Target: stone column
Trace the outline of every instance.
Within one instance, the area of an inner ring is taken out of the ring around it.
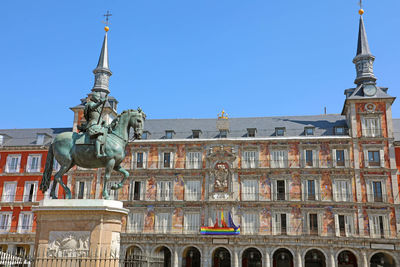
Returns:
[[[270,256],[270,250],[271,249],[267,248],[264,253],[265,256],[263,260],[264,262],[264,267],[270,267],[271,265],[271,260],[272,256]]]
[[[211,266],[210,261],[209,249],[208,246],[204,245],[202,249],[202,261],[203,265],[201,266],[205,267],[209,267]]]
[[[178,267],[180,266],[179,263],[179,248],[176,244],[174,247],[173,253],[172,251],[173,255],[173,260],[172,264],[174,267]]]
[[[233,265],[231,266],[235,267],[239,267],[239,249],[238,247],[234,247],[233,252]]]
[[[362,250],[361,252],[362,258],[361,260],[363,264],[361,265],[364,266],[369,266],[367,257],[366,252],[367,251]]]
[[[301,262],[303,262],[302,255],[300,248],[299,247],[296,251],[297,267],[303,267],[303,263]]]
[[[151,248],[149,244],[146,244],[144,249],[144,251],[145,249],[144,254],[147,258],[147,262],[146,266],[149,267],[150,267],[150,262],[149,257],[153,256],[151,254]]]
[[[329,254],[330,266],[332,267],[336,267],[336,263],[334,250],[331,248]]]

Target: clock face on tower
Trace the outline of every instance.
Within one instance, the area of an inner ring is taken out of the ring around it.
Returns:
[[[366,84],[368,85],[364,85],[363,89],[364,95],[369,96],[374,96],[376,94],[377,90],[376,86],[372,84]]]

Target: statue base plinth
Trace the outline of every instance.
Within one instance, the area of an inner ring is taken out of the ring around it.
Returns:
[[[42,200],[39,205],[32,208],[36,216],[37,225],[36,230],[35,251],[37,256],[49,258],[59,258],[108,257],[119,258],[120,235],[122,226],[122,218],[128,214],[128,210],[123,207],[123,203],[119,201],[96,199],[64,199],[60,200]]]

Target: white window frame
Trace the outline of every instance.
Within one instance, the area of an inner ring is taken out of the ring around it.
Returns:
[[[373,186],[373,182],[381,182],[382,192],[382,202],[376,202],[379,203],[386,203],[387,201],[387,189],[386,187],[387,177],[383,176],[378,176],[376,177],[372,176],[370,177],[366,176],[365,178],[366,182],[367,196],[367,201],[372,203],[375,202],[374,197]]]
[[[320,164],[319,163],[319,149],[314,147],[303,147],[302,150],[301,156],[301,160],[303,168],[318,168]],[[312,151],[312,165],[310,166],[307,165],[306,156],[307,150]]]
[[[323,216],[323,212],[318,210],[314,210],[316,211],[310,211],[306,212],[306,221],[305,219],[306,225],[306,233],[309,235],[311,235],[310,226],[310,214],[317,214],[317,224],[318,236],[321,236],[322,234],[322,228],[323,222],[322,224]]]
[[[333,200],[336,202],[353,202],[352,183],[352,179],[347,177],[338,177],[332,179],[332,184]],[[338,188],[341,182],[346,182],[347,184],[346,188],[347,192],[346,198],[343,198],[343,191],[344,187]],[[340,188],[340,192],[339,190]]]
[[[332,166],[335,168],[348,168],[349,166],[349,148],[333,148],[332,151]],[[338,150],[343,150],[344,152],[344,166],[338,166],[337,163],[337,158],[336,151]]]
[[[259,154],[257,150],[244,150],[242,154],[242,168],[257,168],[258,166],[258,162]]]
[[[11,228],[12,214],[12,212],[0,212],[0,222],[7,220],[7,222],[5,222],[4,229],[0,228],[0,232],[3,233],[9,232]],[[3,216],[8,216],[5,218],[3,218]]]
[[[364,163],[366,168],[383,168],[385,167],[384,152],[384,147],[382,146],[373,146],[375,147],[369,146],[365,146],[363,147],[364,155]],[[379,151],[379,156],[380,162],[379,166],[370,166],[369,161],[369,151]]]
[[[380,231],[380,229],[377,229],[376,224],[377,221],[379,221],[379,217],[382,216],[383,226],[383,232],[384,230],[383,236],[386,238],[390,238],[390,228],[389,223],[388,214],[378,213],[372,213],[372,211],[370,212],[368,212],[369,224],[370,237],[373,238],[382,238],[382,234]]]
[[[143,231],[144,223],[144,212],[137,211],[139,212],[129,212],[128,217],[127,228],[127,232],[130,233],[140,233]]]
[[[340,233],[339,216],[344,216],[345,228],[345,235],[346,237],[350,237],[355,235],[355,227],[356,223],[354,213],[347,213],[337,212],[335,213],[334,214],[335,230],[335,234],[338,238],[339,237],[342,235]]]
[[[84,187],[83,198],[81,199],[90,199],[91,187],[91,180],[86,180],[79,179],[81,180],[76,180],[76,184],[75,182],[76,187],[75,194],[75,198],[78,199],[79,195],[79,190],[80,192],[79,186],[80,182],[84,182]],[[110,183],[109,181],[106,186],[109,186],[109,182]],[[110,198],[111,200],[111,195]]]
[[[173,169],[174,167],[174,152],[172,151],[161,151],[159,155],[160,162],[159,164],[159,168],[162,169]],[[170,153],[170,162],[169,167],[165,167],[164,164],[164,156],[165,154],[163,153]]]
[[[53,165],[53,172],[58,172],[60,170],[61,166],[58,161],[54,158]]]
[[[8,173],[18,173],[20,172],[21,156],[20,154],[10,154],[7,156],[5,172]],[[12,159],[16,159],[15,158],[17,159],[17,163],[15,167],[17,167],[14,169],[10,169],[12,161]]]
[[[109,194],[110,200],[118,200],[119,196],[119,190],[111,190],[111,187],[114,185],[116,185],[120,183],[120,181],[118,180],[112,180],[107,182],[107,187],[109,190]],[[90,185],[91,187],[91,182]],[[90,192],[89,189],[88,191]],[[90,199],[90,196],[89,197]]]
[[[231,210],[231,208],[229,207],[225,207],[221,210],[221,208],[214,208],[211,210],[209,220],[210,226],[214,226],[216,217],[218,219],[218,223],[221,227],[221,219],[222,211],[223,209],[224,214],[224,218],[226,223],[228,223],[227,219]],[[232,215],[233,217],[233,214]]]
[[[132,153],[132,164],[131,169],[147,169],[147,156],[148,152],[143,150],[137,150]],[[139,153],[143,153],[143,166],[141,167],[137,167],[138,152]]]
[[[286,149],[274,149],[270,151],[270,158],[271,156],[270,164],[271,168],[287,168],[288,166],[288,150]],[[275,158],[276,157],[278,158]]]
[[[36,137],[36,145],[43,145],[45,141],[46,134],[40,133],[38,133]]]
[[[258,212],[245,212],[242,214],[241,223],[241,232],[246,235],[247,234],[253,235],[254,234],[259,234],[260,216]],[[249,225],[247,225],[247,223],[251,224],[251,226]],[[247,221],[248,219],[248,223]]]
[[[158,233],[169,233],[171,230],[171,213],[173,212],[156,212],[155,217],[155,232]],[[160,219],[164,219],[163,220],[161,225]],[[165,218],[166,216],[167,220],[165,222]],[[164,218],[161,218],[162,217]]]
[[[241,197],[242,201],[258,201],[259,197],[259,180],[258,180],[255,178],[243,178],[241,182]]]
[[[305,201],[320,201],[321,199],[321,193],[320,195],[321,189],[321,178],[320,176],[316,177],[311,176],[309,177],[302,177],[301,189],[302,193],[302,200]],[[315,191],[315,200],[309,200],[308,181],[310,180],[314,181]]]
[[[365,137],[380,137],[382,136],[382,132],[381,121],[380,115],[376,115],[370,116],[372,115],[368,115],[366,116],[362,116],[361,120],[362,122],[362,136]],[[372,127],[368,127],[368,126],[372,126],[372,124],[377,124]],[[370,121],[371,121],[374,120],[375,122],[371,124]]]
[[[283,211],[272,211],[272,215],[271,213],[272,219],[272,234],[275,235],[283,235],[282,233],[282,229],[281,216],[282,214],[286,215],[286,235],[290,235],[292,234],[291,223],[291,212],[287,210]]]
[[[186,153],[186,168],[189,169],[201,169],[202,167],[202,153],[199,151],[190,151]]]
[[[132,201],[143,201],[145,197],[145,188],[146,184],[145,180],[134,179],[136,180],[131,180],[129,194],[129,200]],[[140,186],[139,199],[134,199],[135,197],[135,183],[138,182],[140,183]]]
[[[184,233],[198,233],[200,229],[200,212],[190,211],[188,211],[184,213]],[[196,219],[197,216],[197,218],[196,223],[193,225],[191,225],[189,218]]]
[[[173,185],[173,181],[167,180],[160,180],[162,181],[157,181],[156,196],[157,201],[172,201]]]
[[[272,178],[271,187],[271,197],[273,201],[289,201],[290,199],[289,184],[290,178],[286,177],[280,177],[282,178],[276,177],[278,178],[273,177],[275,178]],[[285,199],[283,200],[278,200],[277,197],[278,196],[277,191],[277,181],[279,180],[284,180],[285,184]]]
[[[40,154],[29,154],[27,161],[26,167],[26,171],[30,173],[35,173],[40,172],[41,168],[41,161],[42,155]],[[33,161],[36,157],[37,161],[37,166],[36,168],[32,168],[32,165]]]
[[[15,202],[16,195],[17,183],[18,182],[9,181],[7,181],[3,183],[2,201],[3,202],[12,203],[10,202]],[[7,184],[13,184],[14,186],[14,192],[7,192],[7,194],[6,195],[5,189]]]
[[[44,193],[44,199],[51,199],[51,196],[50,196],[52,185],[53,187],[54,180],[51,180],[50,183],[48,190]],[[55,191],[56,196],[58,196],[59,184],[60,183],[57,183]]]
[[[19,214],[18,225],[18,232],[21,233],[25,233],[30,232],[32,231],[33,217],[33,213],[31,212],[22,212]],[[24,220],[23,220],[25,215],[27,216],[28,220],[28,225],[24,224]]]
[[[36,200],[38,188],[38,181],[26,181],[24,187],[23,202],[35,202]],[[28,189],[29,184],[34,186],[32,198],[32,201],[29,201],[29,193],[30,189]],[[51,188],[50,187],[48,191],[50,191]]]
[[[187,201],[199,201],[201,198],[201,192],[202,188],[201,181],[199,180],[186,180],[185,183],[184,199]],[[197,186],[193,185],[195,184],[199,184]]]

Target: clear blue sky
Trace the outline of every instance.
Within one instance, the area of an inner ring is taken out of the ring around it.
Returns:
[[[2,0],[1,58],[0,70],[2,97],[0,128],[72,127],[73,113],[69,108],[79,104],[93,86],[93,70],[97,63],[103,37],[102,15],[109,9],[112,13],[109,37],[110,67],[113,73],[110,82],[111,94],[120,101],[119,110],[141,106],[150,118],[215,118],[223,107],[231,117],[322,114],[326,105],[328,113],[340,113],[344,102],[344,90],[354,86],[355,70],[352,60],[355,55],[358,29],[358,0],[306,0],[267,1],[263,0],[212,0],[190,1],[186,0],[78,1],[24,1]],[[400,97],[400,0],[364,0],[365,22],[372,53],[376,56],[375,71],[380,86],[387,86],[391,95]],[[393,105],[393,117],[400,118],[399,99]]]

